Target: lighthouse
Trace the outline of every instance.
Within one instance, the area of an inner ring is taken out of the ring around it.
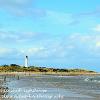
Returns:
[[[28,56],[25,56],[25,67],[28,67]]]

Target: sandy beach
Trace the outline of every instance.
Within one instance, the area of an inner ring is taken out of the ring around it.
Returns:
[[[100,77],[98,75],[86,76],[66,76],[48,75],[36,74],[32,74],[26,73],[28,74],[22,73],[16,74],[16,76],[13,72],[13,74],[6,75],[6,82],[0,84],[2,86],[8,87],[8,92],[7,96],[8,96],[7,100],[9,100],[8,98],[9,98],[11,98],[13,100],[100,100],[100,88],[99,90],[100,82]],[[1,95],[5,93],[0,93]],[[2,75],[4,75],[3,73]],[[2,85],[3,84],[5,85]]]

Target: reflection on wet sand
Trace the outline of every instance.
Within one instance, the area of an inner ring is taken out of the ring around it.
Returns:
[[[99,76],[93,76],[92,80],[91,82],[90,80],[92,79],[88,77],[90,76],[62,76],[44,75],[18,75],[14,76],[7,76],[6,79],[6,84],[2,86],[5,86],[9,88],[7,95],[10,99],[10,97],[14,98],[11,100],[99,100],[100,98],[100,83],[96,81],[94,82],[93,80],[95,79],[96,80],[97,78],[99,82]],[[88,82],[87,79],[90,79]]]

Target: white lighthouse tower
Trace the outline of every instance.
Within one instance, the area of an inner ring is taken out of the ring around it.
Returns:
[[[25,56],[25,67],[28,67],[28,56]]]

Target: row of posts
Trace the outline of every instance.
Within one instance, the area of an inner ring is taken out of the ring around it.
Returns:
[[[6,81],[7,81],[7,76],[4,76],[3,80]],[[19,74],[16,78],[17,80],[21,79],[19,77]],[[14,75],[14,77],[15,77],[15,76]]]
[[[11,75],[18,80],[20,79],[20,76],[18,75]],[[10,76],[8,75],[2,77],[4,81],[7,81],[7,76]],[[26,76],[28,74],[25,73],[24,75]],[[32,74],[29,73],[28,75],[30,76]]]

